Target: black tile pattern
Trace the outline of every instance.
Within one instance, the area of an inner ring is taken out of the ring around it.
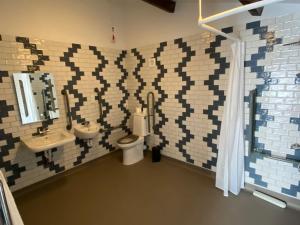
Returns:
[[[3,78],[5,77],[9,77],[9,73],[6,71],[0,71],[0,83],[3,83]]]
[[[86,119],[82,117],[82,116],[78,114],[80,111],[80,107],[82,107],[87,100],[87,98],[83,96],[83,94],[79,92],[80,91],[74,87],[78,84],[77,83],[82,79],[80,78],[84,76],[84,72],[80,70],[80,68],[75,65],[75,63],[70,61],[70,60],[79,49],[81,49],[81,45],[79,44],[72,44],[72,47],[68,48],[68,51],[63,53],[65,55],[62,57],[60,57],[60,61],[65,63],[65,65],[71,69],[71,71],[75,72],[75,76],[72,76],[71,80],[67,81],[67,85],[64,85],[63,89],[73,96],[76,101],[73,107],[71,105],[70,108],[70,112],[72,119],[77,121],[77,123],[82,123],[86,121]]]
[[[30,50],[30,54],[33,55],[37,56],[38,59],[36,60],[32,60],[32,64],[31,65],[27,65],[27,71],[23,71],[21,72],[28,73],[33,73],[37,71],[40,71],[40,66],[45,65],[45,61],[50,61],[49,56],[45,55],[44,54],[43,50],[37,48],[37,45],[29,42],[31,41],[28,39],[30,38],[17,36],[16,38],[16,42],[24,44],[23,45],[24,49],[26,49]],[[42,121],[42,126],[37,128],[37,131],[31,135],[37,135],[38,131],[41,127],[46,128],[48,128],[49,125],[53,124],[53,120],[51,119],[46,120]]]
[[[104,129],[108,130],[104,132],[99,143],[101,145],[110,151],[114,150],[114,149],[113,145],[109,143],[109,135],[110,137],[112,127],[106,119],[112,107],[105,99],[106,98],[102,98],[102,108],[103,106],[102,118],[99,118],[97,121]],[[100,62],[93,73],[92,74],[100,82],[101,88],[99,88],[100,92],[100,96],[104,96],[108,89],[108,88],[112,86],[105,80],[103,75],[101,74],[103,70],[108,63],[108,62],[98,49],[94,46],[90,46],[89,48],[97,58]],[[96,100],[98,100],[98,96],[96,96]]]
[[[54,91],[52,91],[54,87],[54,85],[50,82],[52,81],[46,78],[50,75],[47,73],[43,73],[40,77],[39,79],[43,82],[45,86],[45,87],[44,91],[45,89],[46,103],[46,110],[50,111],[54,111],[57,109],[52,109],[51,97],[51,93]],[[53,97],[52,101],[56,101],[56,99],[57,98]]]
[[[184,97],[191,88],[191,86],[195,85],[195,81],[191,80],[191,77],[184,70],[184,69],[187,65],[188,62],[190,62],[192,57],[195,56],[195,51],[192,50],[190,46],[188,46],[186,42],[184,42],[182,38],[181,38],[174,40],[174,44],[177,44],[180,49],[181,49],[183,53],[186,53],[186,56],[183,57],[182,60],[175,69],[174,71],[181,77],[183,82],[185,82],[185,83],[175,96],[175,97],[182,106],[184,110],[182,114],[175,120],[175,123],[178,124],[179,128],[182,129],[183,135],[182,139],[177,142],[176,146],[185,158],[187,162],[192,163],[194,163],[194,161],[191,157],[191,155],[187,153],[185,146],[190,140],[194,138],[194,136],[185,124],[186,119],[191,116],[192,113],[194,113],[194,110],[188,102]]]
[[[264,66],[257,65],[259,60],[265,59],[267,52],[272,52],[274,45],[282,43],[282,39],[274,37],[274,32],[268,32],[268,26],[261,26],[261,21],[256,21],[247,24],[246,29],[253,29],[253,35],[259,35],[260,40],[266,40],[268,43],[264,46],[258,47],[258,52],[251,55],[251,59],[249,61],[245,61],[245,67],[250,67],[251,72],[258,74],[255,76],[264,80],[264,84],[256,85],[256,96],[261,97],[264,90],[265,91],[269,91],[270,85],[279,83],[277,79],[271,78],[271,72],[265,72]],[[257,101],[256,106],[256,110],[255,114],[259,114],[259,119],[254,121],[254,126],[256,132],[262,126],[266,127],[268,121],[274,121],[274,116],[268,115],[268,109],[263,109],[261,103]],[[266,150],[264,144],[259,142],[258,138],[254,138],[254,146],[253,146],[256,150],[261,151],[267,154],[271,154],[271,152]]]
[[[26,49],[30,50],[30,54],[33,55],[37,56],[38,60],[33,60],[31,65],[27,65],[27,71],[23,71],[21,72],[29,73],[33,73],[39,71],[40,71],[40,66],[41,66],[45,65],[45,61],[50,61],[49,56],[45,55],[43,51],[37,48],[37,45],[30,42],[29,38],[25,37],[16,37],[16,42],[23,43],[24,49]],[[45,164],[44,167],[48,166],[50,171],[54,170],[58,172],[64,171],[64,167],[62,167],[58,164],[53,163],[55,162],[50,162],[49,164]],[[38,130],[41,128],[47,128],[54,123],[53,119],[47,119],[43,121],[42,122],[42,126],[38,127],[36,132],[32,134],[34,136],[38,134]],[[36,157],[39,157],[38,153],[37,155],[36,153]],[[42,162],[38,161],[38,165]],[[44,159],[42,161],[44,164]]]
[[[141,67],[142,69],[144,62],[145,64],[145,60],[143,57],[137,49],[132,49],[131,51],[134,55],[137,58],[138,62],[133,72],[133,74],[139,83],[138,87],[134,95],[137,99],[139,103],[140,105],[141,103],[142,108],[147,108],[147,106],[141,95],[141,94],[143,90],[146,85],[146,83],[143,79],[140,73]]]
[[[120,80],[117,82],[116,86],[122,91],[123,95],[123,96],[118,106],[122,111],[125,115],[122,121],[121,122],[122,129],[129,134],[130,133],[130,129],[128,128],[127,123],[129,119],[131,114],[129,110],[125,107],[127,101],[130,95],[126,87],[122,85],[125,83],[125,82],[128,76],[128,73],[122,64],[121,64],[125,57],[126,57],[127,51],[122,51],[115,61],[115,63],[122,73]]]
[[[15,149],[15,144],[20,142],[20,138],[19,137],[15,137],[10,133],[6,133],[4,129],[0,129],[0,141],[6,141],[6,145],[2,146],[0,146],[0,168],[4,168],[6,172],[10,172],[13,174],[7,177],[7,182],[9,186],[15,185],[16,178],[17,179],[21,177],[21,173],[25,171],[27,169],[23,166],[21,166],[17,163],[13,163],[11,160],[5,161],[5,157],[9,155],[11,150]]]
[[[83,148],[83,151],[81,151],[80,156],[78,156],[76,160],[73,164],[74,166],[78,165],[82,163],[82,161],[89,152],[89,151],[91,147],[88,146],[87,142],[78,138],[76,138],[75,143],[75,144],[81,146],[79,147]]]
[[[298,117],[291,117],[290,119],[290,123],[298,125],[298,131],[300,131],[300,117],[296,118]]]
[[[274,45],[282,43],[282,38],[275,38],[275,32],[268,32],[268,26],[261,26],[261,21],[256,21],[247,24],[246,27],[248,29],[252,29],[254,36],[258,34],[261,40],[266,40],[266,45],[258,47],[257,53],[253,53],[250,60],[245,61],[245,67],[250,67],[252,73],[256,73],[256,78],[263,79],[264,83],[256,85],[256,96],[263,96],[263,92],[270,90],[270,86],[279,83],[277,78],[272,78],[272,72],[265,72],[264,66],[259,66],[258,60],[265,59],[267,53],[273,51]],[[257,169],[251,167],[249,163],[256,163],[257,159],[264,159],[265,154],[272,155],[271,151],[265,149],[264,143],[259,142],[259,140],[256,136],[254,143],[254,147],[256,151],[264,153],[264,155],[253,151],[246,158],[247,165],[245,168],[249,173],[249,177],[253,178],[255,184],[268,188],[268,183],[264,181],[262,176],[255,170]],[[267,123],[274,120],[274,116],[268,115],[268,109],[264,109],[261,103],[257,101],[256,106],[255,114],[259,115],[254,122],[254,127],[255,131],[258,131],[260,127],[267,127]],[[297,188],[299,191],[299,185],[291,185],[289,189],[287,188],[282,188],[281,192],[288,195],[295,196],[296,198]],[[287,155],[286,157],[292,159],[296,156]],[[294,164],[294,168],[298,165]]]
[[[25,72],[30,72],[32,73],[36,71],[39,71],[41,65],[45,65],[45,61],[49,61],[49,57],[50,56],[44,55],[43,51],[37,48],[36,44],[31,44],[29,38],[16,36],[16,42],[22,43],[25,49],[31,50],[30,51],[31,55],[35,55],[39,58],[37,60],[33,60],[32,63],[32,65],[27,65],[27,71],[22,71]]]
[[[162,80],[167,72],[167,70],[164,66],[160,60],[161,53],[163,52],[165,47],[167,46],[167,42],[162,42],[158,48],[157,48],[155,54],[154,52],[154,57],[156,61],[156,65],[159,71],[157,75],[157,76],[152,83],[155,89],[158,93],[159,94],[156,101],[155,109],[159,119],[157,123],[154,126],[154,133],[159,136],[160,143],[158,146],[163,150],[164,147],[169,144],[169,142],[163,134],[162,130],[161,129],[168,121],[168,119],[161,109],[162,104],[168,96],[165,92],[160,85],[161,80]]]
[[[209,54],[210,58],[214,60],[215,64],[218,64],[218,68],[214,70],[213,74],[209,75],[209,79],[204,81],[204,85],[207,86],[210,91],[213,91],[214,96],[218,98],[213,101],[213,105],[209,105],[206,110],[205,108],[203,111],[204,114],[208,115],[208,119],[212,121],[212,124],[218,127],[210,133],[208,133],[206,137],[203,137],[203,141],[206,142],[208,147],[212,149],[212,152],[217,154],[218,152],[217,144],[214,143],[217,139],[220,133],[221,123],[219,117],[216,112],[219,110],[219,107],[224,105],[225,99],[225,94],[223,89],[222,91],[217,83],[215,82],[219,80],[221,75],[225,75],[226,69],[230,67],[230,63],[227,61],[226,57],[222,57],[220,52],[217,52],[217,47],[221,46],[223,40],[227,39],[222,36],[218,35],[215,37],[215,41],[211,42],[209,48],[205,49],[205,54]],[[201,163],[204,168],[210,169],[214,166],[216,166],[217,156],[213,157],[205,163]],[[231,33],[234,29],[231,27],[223,29],[223,32],[227,33]]]
[[[45,152],[38,152],[37,154],[36,152],[36,157],[41,157],[37,163],[37,166],[43,166],[43,168],[48,169],[50,170],[48,171],[55,171],[55,173],[59,173],[64,171],[65,169],[65,167],[63,166],[61,166],[57,163],[56,165],[54,161],[49,161],[45,155]],[[58,151],[58,149],[56,148],[52,148],[51,151],[52,157],[54,153]]]
[[[0,141],[5,141],[6,145],[0,146],[0,166],[1,170],[2,168],[7,172],[11,172],[12,174],[7,177],[7,181],[9,186],[11,186],[15,184],[15,180],[21,177],[21,173],[25,171],[27,169],[23,166],[19,166],[19,164],[18,163],[14,163],[10,160],[5,160],[5,157],[9,155],[11,150],[15,149],[15,144],[20,142],[20,138],[18,137],[13,137],[12,133],[6,133],[4,129],[0,129]],[[0,100],[0,123],[3,123],[3,118],[5,118],[9,116],[9,112],[13,112],[15,110],[14,109],[13,105],[8,105],[6,101],[4,100]],[[7,71],[0,71],[0,85],[3,81],[4,76],[5,77],[9,77],[9,75]]]
[[[9,111],[14,111],[14,107],[11,105],[7,105],[6,101],[4,100],[0,100],[0,123],[3,123],[2,119],[9,116]]]

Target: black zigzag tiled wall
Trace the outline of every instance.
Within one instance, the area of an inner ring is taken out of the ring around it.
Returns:
[[[127,60],[127,66],[129,74],[128,83],[128,89],[131,94],[129,100],[129,107],[132,113],[138,107],[146,107],[147,94],[150,90],[155,93],[156,103],[156,124],[154,128],[154,132],[155,136],[154,141],[149,139],[150,145],[158,145],[163,149],[162,154],[202,167],[214,170],[216,165],[217,151],[217,143],[219,134],[222,111],[225,98],[227,75],[230,59],[229,42],[220,36],[215,36],[208,33],[203,33],[196,35],[165,42],[132,50],[128,55]],[[155,58],[156,63],[153,67],[149,65],[150,58]],[[227,28],[226,32],[233,32]]]
[[[146,107],[148,91],[154,92],[156,100],[156,123],[154,127],[154,135],[147,139],[147,146],[161,146],[163,154],[210,170],[215,170],[223,109],[226,99],[227,82],[231,59],[230,40],[205,32],[195,35],[124,51],[115,50],[69,43],[62,43],[22,37],[0,35],[0,165],[13,191],[103,155],[115,149],[116,139],[129,132],[132,125],[132,115],[136,107]],[[249,91],[256,88],[258,94],[256,111],[254,147],[259,150],[268,154],[277,154],[292,159],[300,159],[300,149],[290,149],[292,143],[300,143],[299,91],[300,77],[299,46],[286,47],[281,44],[300,40],[300,15],[289,15],[281,18],[272,18],[224,29],[224,32],[238,32],[246,44],[245,67],[245,128],[246,148],[249,141]],[[21,125],[11,76],[13,72],[51,72],[55,79],[61,118],[27,125]],[[73,123],[80,123],[87,120],[100,124],[105,131],[99,134],[92,147],[78,139],[62,148],[52,149],[53,162],[49,162],[43,153],[34,154],[24,148],[20,143],[20,138],[36,134],[37,128],[47,126],[52,130],[65,129],[66,123],[64,103],[60,90],[67,90],[71,97],[71,114]],[[270,190],[300,199],[300,177],[297,163],[285,163],[270,159],[247,148],[246,153],[245,168],[246,182],[266,188]],[[99,88],[103,107],[103,117],[99,119],[98,98],[94,88]],[[120,129],[111,132],[111,128],[120,125]],[[154,65],[150,64],[152,58],[156,59]]]
[[[127,88],[126,79],[128,75],[125,69],[125,59],[127,52],[77,44],[48,41],[23,37],[15,37],[1,34],[0,49],[0,87],[1,91],[0,98],[0,167],[6,176],[12,190],[19,189],[55,174],[69,169],[75,166],[103,155],[115,149],[115,140],[129,132],[128,125],[130,114],[127,105],[129,94]],[[12,74],[16,72],[38,72],[51,73],[54,77],[60,113],[60,118],[52,120],[25,125],[21,125],[12,79]],[[34,154],[25,148],[20,142],[20,138],[35,135],[38,127],[47,126],[53,131],[66,128],[66,120],[63,96],[61,94],[62,89],[69,91],[73,124],[89,121],[100,124],[103,129],[109,129],[99,134],[92,148],[78,138],[73,142],[61,148],[52,149],[53,162],[48,162],[43,152]],[[95,88],[99,89],[101,94],[103,110],[103,117],[99,118],[98,98],[95,92]],[[110,128],[122,125],[120,129],[111,131]]]
[[[242,38],[246,40],[245,78],[246,82],[245,91],[246,133],[249,134],[249,91],[255,89],[257,94],[254,127],[253,149],[247,149],[247,155],[245,163],[246,175],[246,182],[254,185],[258,185],[276,192],[300,199],[300,178],[299,163],[296,161],[284,162],[268,158],[267,155],[279,156],[289,159],[300,160],[300,149],[291,147],[296,143],[300,143],[300,131],[299,127],[300,109],[300,100],[299,96],[300,87],[297,81],[300,68],[300,47],[296,45],[290,46],[283,45],[299,40],[300,32],[300,18],[297,14],[251,22],[247,24],[239,30]],[[250,140],[246,134],[247,146]]]
[[[155,137],[150,145],[158,145],[163,149],[162,154],[214,171],[217,162],[218,144],[222,118],[223,107],[225,103],[228,74],[231,57],[230,42],[223,37],[205,33],[165,42],[132,50],[127,57],[127,66],[129,74],[128,87],[130,93],[129,106],[132,113],[136,107],[145,107],[144,103],[148,92],[153,91],[156,97],[156,112],[157,122],[154,128]],[[299,58],[300,54],[299,46],[283,46],[282,43],[287,43],[299,40],[300,15],[289,15],[284,17],[262,20],[223,29],[228,33],[240,33],[241,38],[246,42],[245,77],[245,91],[246,147],[248,146],[249,124],[249,91],[256,88],[257,96],[254,147],[263,152],[269,154],[279,155],[291,159],[300,159],[300,149],[291,149],[292,143],[300,143],[299,91],[300,75]],[[286,163],[276,160],[272,160],[261,154],[255,153],[251,149],[246,149],[245,171],[247,183],[260,186],[276,192],[300,199],[300,174],[298,168],[298,163]],[[154,57],[157,64],[152,68],[148,62]]]

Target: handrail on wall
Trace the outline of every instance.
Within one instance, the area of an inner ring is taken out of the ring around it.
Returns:
[[[148,91],[147,98],[147,110],[148,126],[148,130],[150,134],[151,131],[151,116],[153,119],[153,127],[154,129],[155,121],[155,100],[154,93],[150,91],[149,93]],[[150,113],[150,97],[151,95],[152,105],[152,109]]]
[[[251,152],[253,148],[254,144],[254,140],[255,126],[255,121],[256,103],[256,89],[252,90],[251,90],[249,94],[249,139],[248,152]]]
[[[72,128],[72,122],[71,113],[69,101],[69,96],[66,90],[62,90],[61,92],[63,96],[64,94],[66,105],[67,110],[66,108],[67,114],[66,112],[67,118],[67,124],[66,128],[67,130],[71,130]]]
[[[103,114],[102,103],[102,98],[100,94],[100,90],[97,88],[96,88],[93,90],[97,93],[98,99],[99,109],[100,115],[100,119],[101,119]]]
[[[227,34],[222,31],[215,28],[211,26],[207,25],[207,23],[215,21],[229,16],[244,12],[249,10],[258,8],[271,4],[278,2],[284,1],[286,0],[264,0],[241,6],[230,9],[205,18],[202,17],[202,0],[199,0],[199,14],[198,25],[202,27],[204,29],[217,34],[225,37],[233,41],[240,41],[240,37],[239,39],[236,35],[231,34]]]
[[[300,159],[293,158],[289,157],[285,157],[277,155],[273,155],[270,153],[260,149],[258,149],[254,147],[255,139],[255,132],[256,122],[255,124],[256,106],[257,102],[256,100],[257,94],[257,90],[255,89],[250,91],[249,98],[250,96],[249,107],[250,111],[249,112],[249,147],[248,151],[250,155],[253,152],[263,155],[264,157],[289,163],[298,163],[298,168],[300,172]],[[295,144],[295,147],[291,146],[291,148],[297,149],[297,144]]]

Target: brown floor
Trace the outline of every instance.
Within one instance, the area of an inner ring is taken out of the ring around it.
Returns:
[[[17,204],[24,221],[25,225],[202,225],[254,225],[293,225],[300,223],[300,212],[289,209],[281,209],[253,197],[250,193],[242,192],[238,197],[232,196],[228,198],[223,197],[221,192],[215,188],[213,179],[199,169],[187,166],[179,162],[165,158],[159,163],[152,163],[148,155],[142,162],[129,166],[123,166],[120,161],[121,153],[117,152],[108,156],[101,158],[51,179],[41,184],[35,185],[20,192],[15,193]]]

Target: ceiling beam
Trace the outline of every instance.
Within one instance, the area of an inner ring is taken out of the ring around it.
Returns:
[[[249,10],[249,13],[253,16],[261,16],[263,11],[264,7],[260,7],[260,8]],[[260,0],[238,0],[244,5],[250,4],[252,3],[262,1]]]
[[[174,13],[175,11],[176,2],[172,0],[141,0],[148,3],[152,5],[161,9],[170,13]]]

